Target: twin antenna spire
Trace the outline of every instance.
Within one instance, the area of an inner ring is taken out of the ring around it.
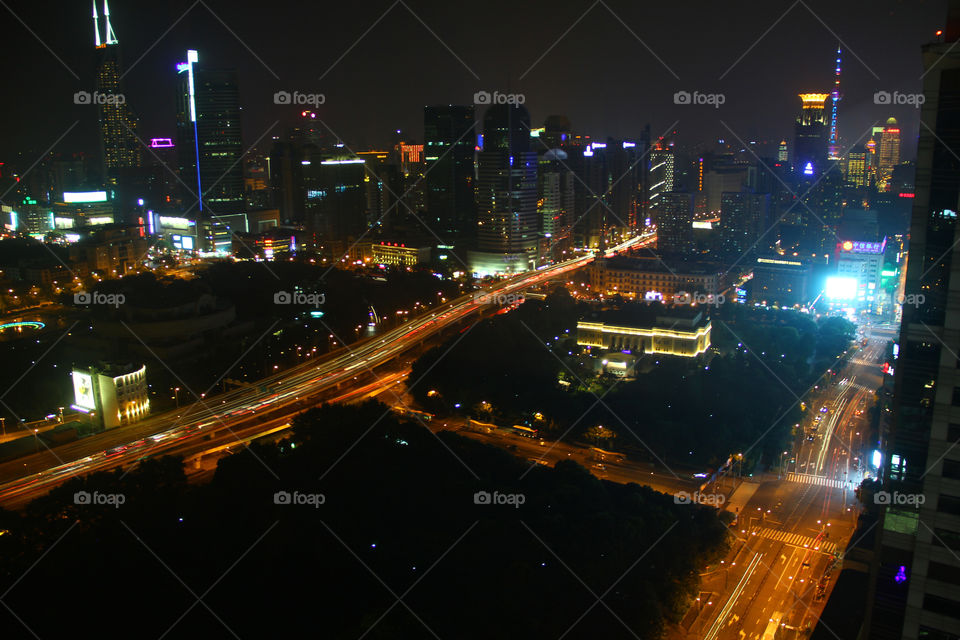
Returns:
[[[104,46],[118,43],[114,32],[110,23],[110,18],[108,1],[104,0],[103,7],[103,12],[106,22],[104,35],[106,40],[101,44],[100,33],[98,23],[99,18],[96,5],[96,0],[92,0],[93,16],[95,35],[95,46],[99,48]]]

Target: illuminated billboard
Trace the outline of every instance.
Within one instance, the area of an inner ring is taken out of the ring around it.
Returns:
[[[92,378],[89,374],[77,371],[73,371],[72,375],[75,394],[75,404],[80,407],[90,410],[96,409]]]
[[[835,300],[854,300],[857,296],[857,278],[837,276],[829,276],[826,281],[826,297]]]
[[[107,191],[91,191],[87,192],[63,192],[63,202],[68,203],[82,203],[105,202],[107,201]]]
[[[166,227],[179,228],[183,228],[185,229],[195,225],[195,221],[182,217],[160,216],[159,219],[160,225]]]
[[[885,252],[886,238],[884,238],[882,242],[846,241],[840,243],[840,251],[863,254],[881,254]]]

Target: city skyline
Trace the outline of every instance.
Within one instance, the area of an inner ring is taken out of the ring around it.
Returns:
[[[676,4],[589,0],[581,6],[500,2],[467,8],[431,0],[386,0],[380,5],[229,4],[222,0],[176,0],[133,7],[129,0],[72,0],[59,11],[10,0],[7,45],[27,60],[9,67],[19,93],[0,105],[0,542],[0,618],[34,638],[76,636],[87,623],[137,637],[320,635],[333,638],[633,638],[637,640],[960,640],[960,316],[952,266],[960,254],[960,0]]]
[[[535,127],[551,114],[567,115],[577,131],[598,139],[635,137],[648,122],[655,131],[667,130],[675,120],[684,145],[712,144],[719,138],[776,142],[789,132],[786,123],[798,91],[832,92],[837,41],[845,42],[839,120],[840,143],[849,151],[871,124],[894,116],[904,125],[905,139],[915,139],[919,127],[916,110],[907,105],[876,105],[873,96],[878,91],[913,93],[919,88],[921,69],[911,70],[895,49],[909,42],[933,40],[945,14],[938,6],[923,5],[923,11],[898,13],[897,4],[880,5],[856,20],[876,29],[876,38],[863,37],[871,28],[852,27],[849,14],[830,14],[832,7],[798,4],[789,10],[752,11],[703,7],[703,18],[690,23],[689,46],[662,41],[662,29],[637,31],[627,19],[634,17],[641,26],[650,24],[648,17],[600,4],[573,16],[549,15],[558,40],[538,43],[526,38],[513,47],[492,50],[449,23],[450,14],[427,5],[422,21],[436,20],[435,37],[416,18],[417,6],[385,5],[380,14],[345,13],[338,51],[326,39],[315,60],[305,55],[294,57],[244,11],[233,7],[224,16],[216,5],[184,5],[181,12],[190,16],[176,23],[176,8],[130,7],[115,2],[111,10],[127,70],[124,78],[132,107],[141,118],[143,139],[172,136],[175,125],[170,96],[175,93],[175,66],[186,49],[195,49],[214,66],[238,68],[247,144],[279,134],[293,122],[293,115],[272,102],[275,91],[322,93],[326,100],[319,110],[321,118],[335,134],[359,148],[382,147],[397,127],[418,140],[423,134],[419,111],[426,104],[471,104],[475,92],[523,93]],[[9,105],[0,154],[43,152],[75,119],[81,122],[54,149],[63,152],[82,151],[90,137],[87,112],[71,103],[72,91],[58,99],[47,82],[42,87],[17,67],[13,77],[24,89],[25,99]],[[14,4],[8,9],[34,28],[35,37],[25,30],[13,33],[17,50],[31,51],[32,64],[82,91],[92,89],[88,67],[79,63],[91,48],[90,9],[82,3],[33,24],[30,8]],[[39,103],[65,125],[45,145],[13,122],[22,121]],[[707,106],[683,108],[672,101],[675,91],[722,92],[726,101],[717,109]],[[411,58],[388,55],[396,34],[391,21],[408,28],[400,44]],[[710,11],[721,13],[731,33],[707,27]],[[883,39],[884,30],[913,29],[916,38]],[[282,20],[285,8],[281,4],[265,18]],[[669,26],[672,18],[662,6],[655,16]],[[780,85],[765,80],[784,73],[789,82]],[[508,63],[489,64],[510,51]],[[54,39],[43,30],[61,26]],[[379,69],[369,68],[371,58],[380,61]],[[592,46],[578,46],[597,34]],[[258,51],[258,44],[280,60]]]

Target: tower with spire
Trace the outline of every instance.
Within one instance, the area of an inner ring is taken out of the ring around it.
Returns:
[[[136,136],[137,120],[130,108],[122,89],[122,77],[119,44],[111,24],[108,0],[103,1],[104,32],[102,41],[96,0],[92,0],[94,32],[94,40],[97,57],[95,100],[98,112],[104,184],[116,187],[124,170],[141,167],[141,146]]]
[[[840,98],[841,58],[841,49],[839,43],[836,53],[836,62],[834,80],[834,87],[831,96],[831,113],[829,137],[829,145],[828,158],[831,160],[836,160],[840,158],[840,152],[838,138],[837,122],[838,116],[838,103]]]

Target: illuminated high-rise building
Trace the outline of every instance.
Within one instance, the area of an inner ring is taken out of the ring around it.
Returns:
[[[865,187],[869,185],[870,167],[869,151],[863,146],[857,146],[850,150],[848,154],[847,169],[847,184],[856,187]]]
[[[919,302],[903,305],[900,337],[890,365],[895,369],[893,407],[889,411],[889,433],[882,429],[879,479],[891,501],[876,501],[877,516],[853,536],[866,541],[857,546],[874,549],[867,599],[866,627],[859,637],[866,640],[945,639],[960,637],[960,447],[955,446],[960,440],[960,366],[956,355],[960,347],[960,277],[953,261],[960,261],[957,239],[960,163],[954,150],[960,148],[960,47],[960,2],[951,0],[944,38],[922,46],[924,101],[919,132],[916,179],[904,297]]]
[[[199,66],[198,51],[188,50],[186,61],[178,64],[177,123],[177,151],[181,178],[190,191],[183,196],[186,212],[198,211],[201,216],[220,217],[243,213],[243,167],[241,162],[244,152],[242,145],[238,83],[236,71],[227,69],[212,69]]]
[[[778,155],[777,159],[779,163],[785,163],[789,161],[789,153],[787,141],[782,139],[778,146]]]
[[[883,129],[880,139],[877,164],[878,189],[882,191],[889,190],[893,169],[900,162],[900,129],[895,118],[891,117],[886,121],[886,125]]]
[[[675,157],[673,148],[661,141],[656,143],[650,153],[649,183],[649,209],[654,212],[661,204],[663,194],[674,191],[675,185]]]
[[[104,0],[103,11],[105,22],[104,37],[101,41],[96,0],[93,0],[93,16],[97,65],[96,70],[96,90],[92,100],[96,101],[100,134],[104,182],[115,187],[123,170],[141,166],[141,146],[136,137],[137,121],[130,108],[122,88],[122,70],[119,44],[111,25],[108,1]]]
[[[477,210],[477,250],[470,253],[471,268],[476,274],[513,273],[525,271],[533,267],[536,257],[538,235],[537,204],[537,180],[538,160],[536,152],[530,150],[530,117],[525,107],[517,105],[494,105],[489,107],[484,115],[484,146],[478,157]]]
[[[826,102],[830,95],[825,93],[804,93],[799,95],[802,102],[800,113],[796,119],[794,145],[794,171],[803,178],[819,177],[827,168],[829,128]]]

